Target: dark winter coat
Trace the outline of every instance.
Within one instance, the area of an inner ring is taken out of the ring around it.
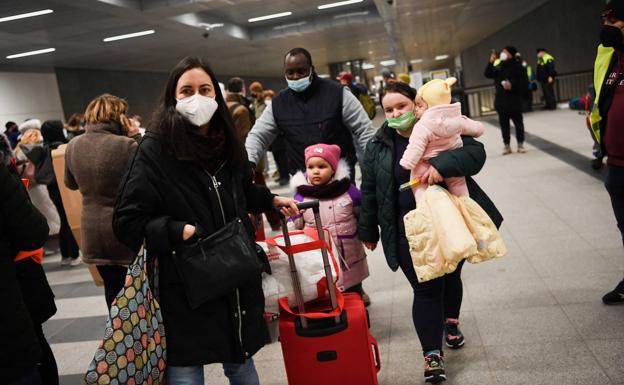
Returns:
[[[41,318],[50,317],[50,305],[54,308],[54,302],[41,265],[33,266],[30,262],[20,263],[19,269],[13,259],[19,250],[34,250],[43,246],[48,236],[48,227],[45,219],[30,202],[28,195],[14,169],[10,170],[11,166],[0,165],[0,293],[2,293],[4,311],[0,319],[0,339],[2,346],[0,350],[0,377],[3,383],[10,383],[35,367],[41,356],[40,346],[34,330],[34,324],[39,323]],[[38,306],[42,307],[32,318],[29,310]],[[36,292],[42,285],[48,290]]]
[[[160,266],[160,304],[162,309],[168,345],[168,364],[178,366],[200,365],[217,362],[241,362],[258,351],[264,344],[267,333],[266,324],[263,318],[264,302],[260,275],[231,294],[206,303],[192,311],[186,297],[182,281],[172,259],[172,252],[182,246],[182,232],[185,224],[199,225],[208,235],[223,227],[222,208],[228,222],[237,215],[248,225],[249,235],[253,238],[253,230],[245,212],[258,212],[271,210],[273,196],[267,188],[251,183],[251,171],[247,166],[240,170],[225,164],[215,173],[214,178],[194,163],[177,160],[165,150],[158,138],[149,133],[140,144],[120,190],[115,207],[113,222],[114,231],[119,240],[137,252],[144,240],[149,257],[158,257]],[[232,190],[237,187],[238,210],[235,209]]]
[[[489,63],[485,70],[484,74],[486,78],[494,79],[496,92],[495,99],[495,109],[500,114],[514,114],[522,112],[523,96],[528,88],[528,77],[526,71],[518,61],[514,59],[510,59],[504,61]],[[505,90],[501,83],[505,80],[510,81],[512,86],[511,90]]]
[[[123,177],[138,145],[137,141],[122,134],[120,126],[116,124],[101,123],[87,125],[85,134],[74,139],[67,146],[65,154],[65,165],[64,182],[67,187],[74,190],[79,189],[83,197],[83,209],[81,217],[81,241],[82,257],[85,262],[100,265],[128,265],[136,257],[135,253],[122,243],[114,236],[112,226],[113,208],[116,196]]]
[[[358,224],[359,238],[363,241],[375,243],[381,238],[383,248],[388,264],[392,270],[398,270],[398,229],[397,225],[398,187],[394,183],[393,169],[395,164],[393,135],[398,135],[385,122],[368,144],[362,166],[362,204]],[[502,222],[503,218],[487,195],[470,176],[477,174],[485,163],[486,154],[482,144],[471,137],[462,137],[464,147],[456,150],[444,152],[429,160],[443,177],[465,176],[470,197],[478,203],[490,217],[498,228]]]

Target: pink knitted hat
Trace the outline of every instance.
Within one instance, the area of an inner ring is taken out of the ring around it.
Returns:
[[[340,147],[336,145],[330,144],[317,144],[309,146],[305,149],[305,159],[306,165],[308,160],[313,157],[319,157],[323,159],[328,162],[334,171],[337,169],[341,153]]]

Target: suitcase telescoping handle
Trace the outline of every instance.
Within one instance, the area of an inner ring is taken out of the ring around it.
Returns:
[[[304,301],[293,253],[287,253],[289,261],[292,282],[298,308],[300,313],[305,313]],[[324,246],[321,250],[324,265],[324,269],[332,308],[335,309],[338,305],[335,286],[333,283],[333,277],[327,249]],[[329,244],[329,240],[325,240],[320,214],[320,205],[318,200],[313,200],[302,202],[297,204],[298,209],[302,210],[307,209],[312,209],[314,214],[315,222],[319,240],[324,240]],[[285,246],[289,249],[291,246],[291,242],[285,217],[280,214],[280,219]],[[301,316],[301,324],[303,328],[307,328],[307,319]],[[340,316],[335,316],[336,324],[340,323]]]

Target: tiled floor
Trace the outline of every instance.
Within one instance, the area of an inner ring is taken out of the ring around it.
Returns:
[[[624,253],[607,194],[601,181],[603,175],[590,169],[591,141],[584,124],[584,117],[568,110],[537,112],[525,116],[527,131],[527,154],[499,155],[502,147],[498,128],[489,124],[482,140],[488,150],[488,161],[476,179],[497,205],[505,218],[502,231],[510,253],[501,259],[477,265],[467,265],[464,270],[464,298],[461,320],[466,339],[466,346],[458,351],[446,351],[446,361],[449,384],[571,384],[624,385],[624,306],[606,307],[600,301],[601,296],[621,279],[624,268]],[[56,356],[62,377],[61,384],[79,384],[103,331],[106,310],[102,290],[92,286],[87,268],[59,269],[57,256],[45,262],[49,280],[57,296],[58,314],[44,326]],[[401,272],[393,273],[386,265],[382,252],[379,248],[368,257],[372,275],[364,284],[373,301],[370,311],[373,332],[380,344],[382,365],[380,385],[422,384],[422,361],[419,344],[411,320],[411,289]],[[255,358],[263,385],[286,384],[279,343],[264,347]],[[218,365],[206,366],[206,385],[228,384]]]

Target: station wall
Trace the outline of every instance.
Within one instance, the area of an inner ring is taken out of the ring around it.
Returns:
[[[13,121],[19,123],[30,118],[36,118],[41,120],[42,122],[49,119],[63,119],[63,110],[55,73],[36,73],[0,72],[0,132],[4,132],[4,126],[7,121]]]
[[[127,99],[129,106],[129,115],[139,114],[147,122],[157,107],[161,92],[167,80],[168,73],[131,72],[125,71],[109,71],[85,69],[56,68],[56,76],[66,119],[74,112],[83,112],[90,100],[103,93],[109,93]],[[286,85],[282,78],[256,78],[242,76],[247,86],[254,80],[259,80],[265,88],[272,88],[277,92]],[[217,75],[218,80],[224,84],[234,75]]]
[[[499,50],[508,45],[514,45],[534,68],[536,63],[536,48],[545,47],[549,53],[555,57],[557,71],[561,74],[572,73],[592,70],[601,26],[600,14],[605,2],[601,0],[552,0],[461,53],[462,65],[464,72],[464,86],[468,88],[492,84],[491,80],[484,78],[483,73],[488,61],[491,49]]]

